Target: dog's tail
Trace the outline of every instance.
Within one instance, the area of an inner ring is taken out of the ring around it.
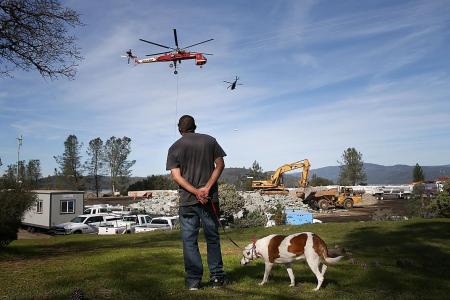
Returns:
[[[329,257],[324,257],[324,259],[327,263],[331,264],[334,264],[340,261],[344,256],[338,256],[333,258]]]
[[[324,260],[329,264],[334,264],[340,261],[344,256],[329,257],[327,245],[325,243],[320,237],[315,234],[313,234],[313,246],[315,249],[318,255],[323,257]]]

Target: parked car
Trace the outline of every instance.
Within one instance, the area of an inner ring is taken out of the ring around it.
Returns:
[[[101,224],[118,219],[118,217],[114,215],[95,214],[97,215],[80,215],[72,219],[70,222],[59,224],[52,228],[53,233],[59,235],[73,234],[90,233],[98,233],[98,228]]]
[[[101,225],[98,229],[98,235],[109,235],[118,234],[133,233],[135,232],[135,228],[139,226],[145,226],[149,225],[152,220],[150,216],[138,214],[139,215],[128,215],[124,216],[120,219],[112,220],[105,223]]]

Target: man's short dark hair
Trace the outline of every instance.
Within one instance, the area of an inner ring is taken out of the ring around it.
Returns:
[[[178,128],[181,133],[192,132],[194,132],[196,128],[196,126],[195,121],[193,117],[189,115],[184,115],[179,119]]]

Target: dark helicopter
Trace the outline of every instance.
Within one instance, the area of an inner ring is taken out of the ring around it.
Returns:
[[[236,82],[240,79],[239,78],[237,75],[235,79],[233,82],[225,81],[224,82],[228,84],[229,84],[227,88],[228,89],[234,90],[235,89],[237,85],[244,85]]]

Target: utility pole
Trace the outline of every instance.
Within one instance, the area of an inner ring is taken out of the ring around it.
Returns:
[[[22,145],[23,140],[23,136],[21,134],[20,137],[16,138],[18,141],[17,159],[17,182],[21,183],[20,182],[19,171],[20,155],[20,149]]]

